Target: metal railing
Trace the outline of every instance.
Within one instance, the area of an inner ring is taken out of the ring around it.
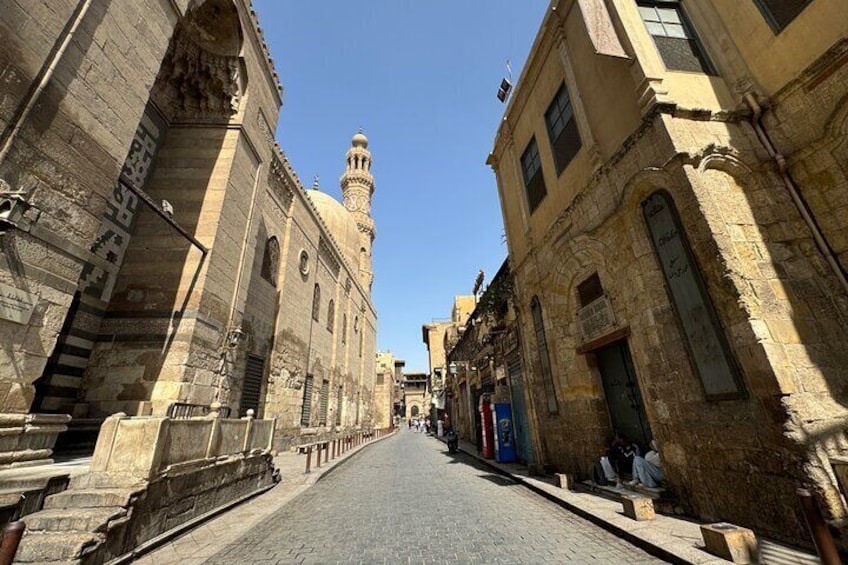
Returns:
[[[324,456],[324,463],[341,456],[350,450],[365,444],[373,440],[392,434],[397,429],[390,428],[359,431],[335,438],[298,445],[297,449],[299,453],[306,455],[305,468],[305,473],[311,473],[312,455],[314,450],[317,455],[316,468],[320,468],[322,461],[322,452]]]
[[[203,417],[209,414],[211,410],[209,405],[183,403],[174,403],[169,406],[167,416],[172,419],[186,419],[199,417]],[[230,407],[222,406],[220,409],[220,416],[224,418],[229,418],[231,410]]]

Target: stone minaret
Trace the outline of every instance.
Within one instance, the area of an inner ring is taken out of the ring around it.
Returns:
[[[368,139],[361,131],[352,137],[352,146],[348,151],[346,157],[346,170],[340,180],[344,201],[345,208],[350,212],[357,224],[360,234],[359,272],[360,282],[369,294],[373,280],[372,259],[372,247],[375,236],[375,224],[371,214],[371,200],[374,190],[374,180],[370,171],[372,162],[371,155],[368,149]]]

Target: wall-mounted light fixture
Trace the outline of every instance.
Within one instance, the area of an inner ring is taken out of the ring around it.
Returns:
[[[30,208],[30,204],[26,198],[26,193],[22,191],[14,191],[10,184],[0,178],[0,234],[7,232],[10,229],[18,228],[25,212]]]

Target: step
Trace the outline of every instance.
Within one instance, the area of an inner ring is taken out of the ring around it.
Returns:
[[[22,563],[22,565],[79,565],[79,560],[60,560],[58,561],[52,560],[50,561],[30,561],[23,563],[19,561],[15,561],[14,563]]]
[[[73,509],[82,508],[87,508],[110,507],[119,506],[124,507],[128,506],[132,491],[121,489],[71,489],[51,496],[47,498],[44,504],[44,509],[63,508],[69,508]]]
[[[95,544],[101,539],[94,534],[77,532],[71,533],[65,532],[53,533],[27,532],[23,538],[16,557],[16,563],[46,562],[75,559],[80,554],[84,547]]]
[[[62,532],[94,532],[104,530],[110,520],[126,515],[126,509],[119,506],[111,506],[103,508],[55,508],[38,512],[27,517],[26,521],[28,530],[33,531]]]

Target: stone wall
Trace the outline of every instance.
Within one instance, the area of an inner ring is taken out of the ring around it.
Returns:
[[[32,383],[41,374],[62,325],[84,264],[89,260],[89,246],[93,240],[148,97],[147,86],[153,83],[168,45],[168,38],[188,0],[170,4],[153,1],[108,6],[96,4],[87,12],[76,14],[77,1],[12,3],[0,16],[0,37],[4,45],[0,68],[4,85],[12,85],[0,102],[0,123],[4,127],[0,176],[11,190],[23,191],[27,218],[20,228],[4,236],[0,281],[36,296],[34,314],[24,326],[4,320],[0,321],[4,345],[0,385],[1,411],[26,413],[33,399]],[[81,17],[73,39],[60,57],[54,74],[29,115],[22,112],[37,76],[47,66],[50,50],[69,29],[64,26],[75,14]]]
[[[51,365],[39,383],[39,408],[99,419],[115,412],[164,415],[176,402],[202,408],[217,400],[239,413],[246,373],[261,364],[260,410],[278,417],[289,438],[300,435],[300,385],[305,370],[315,374],[317,392],[326,378],[329,392],[326,430],[317,430],[319,393],[314,396],[315,432],[327,433],[338,420],[342,428],[371,424],[373,410],[376,316],[367,290],[358,283],[358,266],[349,266],[274,139],[282,92],[249,2],[224,0],[93,4],[88,12],[75,12],[84,2],[17,2],[0,17],[0,37],[8,47],[0,57],[0,80],[13,86],[0,100],[1,186],[26,192],[26,216],[4,237],[0,282],[25,292],[20,300],[34,300],[34,313],[26,325],[0,320],[6,362],[0,364],[0,412],[27,413],[34,398],[32,386],[50,357]],[[56,38],[76,14],[82,20],[33,112],[14,124]],[[279,243],[277,280],[263,275],[265,247],[271,236]],[[316,282],[323,288],[319,322],[311,323],[312,288]],[[148,194],[152,202],[142,203],[119,177],[122,172]],[[311,270],[304,278],[299,272],[300,249],[309,250]],[[148,206],[165,207],[187,238]],[[328,300],[336,303],[335,324],[328,329]],[[85,295],[77,311],[68,311],[75,292]],[[126,220],[120,231],[111,228],[116,217]],[[22,125],[13,140],[6,126]],[[203,88],[183,88],[186,79]],[[144,138],[141,125],[157,135]],[[340,331],[346,314],[348,332]]]

